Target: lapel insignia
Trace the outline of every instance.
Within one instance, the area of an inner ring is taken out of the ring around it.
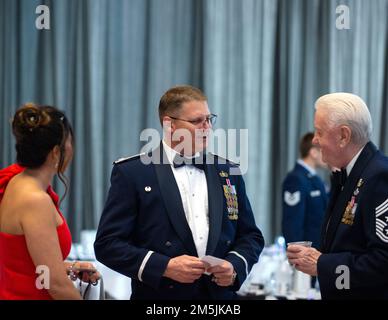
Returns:
[[[238,220],[238,202],[236,190],[234,185],[231,184],[230,179],[226,179],[226,181],[227,185],[223,185],[224,196],[225,196],[227,206],[228,216],[229,220]]]
[[[356,189],[353,192],[353,194],[345,209],[344,213],[341,220],[342,223],[352,226],[354,222],[355,214],[358,205],[357,202],[357,196],[358,196],[360,192],[359,187],[360,189],[363,184],[363,179],[359,179]]]
[[[143,189],[147,192],[149,192],[153,189],[149,186],[147,186]]]
[[[228,177],[228,173],[224,172],[226,171],[223,171],[219,172],[220,177],[227,178]]]

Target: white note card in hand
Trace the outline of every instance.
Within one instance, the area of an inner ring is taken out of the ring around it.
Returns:
[[[203,256],[201,259],[201,261],[208,263],[210,266],[211,267],[215,266],[220,265],[224,262],[224,260],[213,256],[207,255],[208,256]],[[209,272],[205,272],[206,275],[210,275],[210,273]]]
[[[210,264],[211,267],[215,266],[220,265],[224,262],[224,260],[213,256],[208,255],[203,257],[202,256],[201,260],[209,264]]]

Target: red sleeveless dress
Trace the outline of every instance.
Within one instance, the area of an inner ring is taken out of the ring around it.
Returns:
[[[13,235],[0,232],[0,300],[52,300],[46,289],[38,289],[35,284],[38,274],[36,274],[36,268],[29,254],[24,235]],[[58,206],[59,198],[50,185],[47,191],[48,192],[64,222],[57,228],[58,237],[64,261],[70,251],[72,241],[70,231],[66,222],[60,211]],[[8,183],[13,177],[25,169],[17,164],[14,164],[4,169],[0,170],[0,203]]]

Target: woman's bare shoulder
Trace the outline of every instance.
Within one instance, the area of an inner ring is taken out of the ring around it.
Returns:
[[[36,217],[37,215],[42,216],[42,215],[53,216],[53,211],[55,214],[55,207],[49,194],[36,184],[32,181],[27,179],[21,179],[14,182],[10,187],[9,193],[7,195],[9,199],[12,199],[13,212],[21,218],[28,216],[32,214]]]
[[[30,181],[21,179],[15,179],[15,181],[11,181],[8,185],[1,204],[1,226],[4,232],[15,234],[23,234],[25,230],[25,226],[34,225],[40,222],[44,224],[51,225],[55,224],[55,214],[56,210],[49,194]]]

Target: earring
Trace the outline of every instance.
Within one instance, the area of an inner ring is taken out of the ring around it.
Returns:
[[[60,164],[56,163],[55,165],[55,169],[58,169],[58,165]]]

